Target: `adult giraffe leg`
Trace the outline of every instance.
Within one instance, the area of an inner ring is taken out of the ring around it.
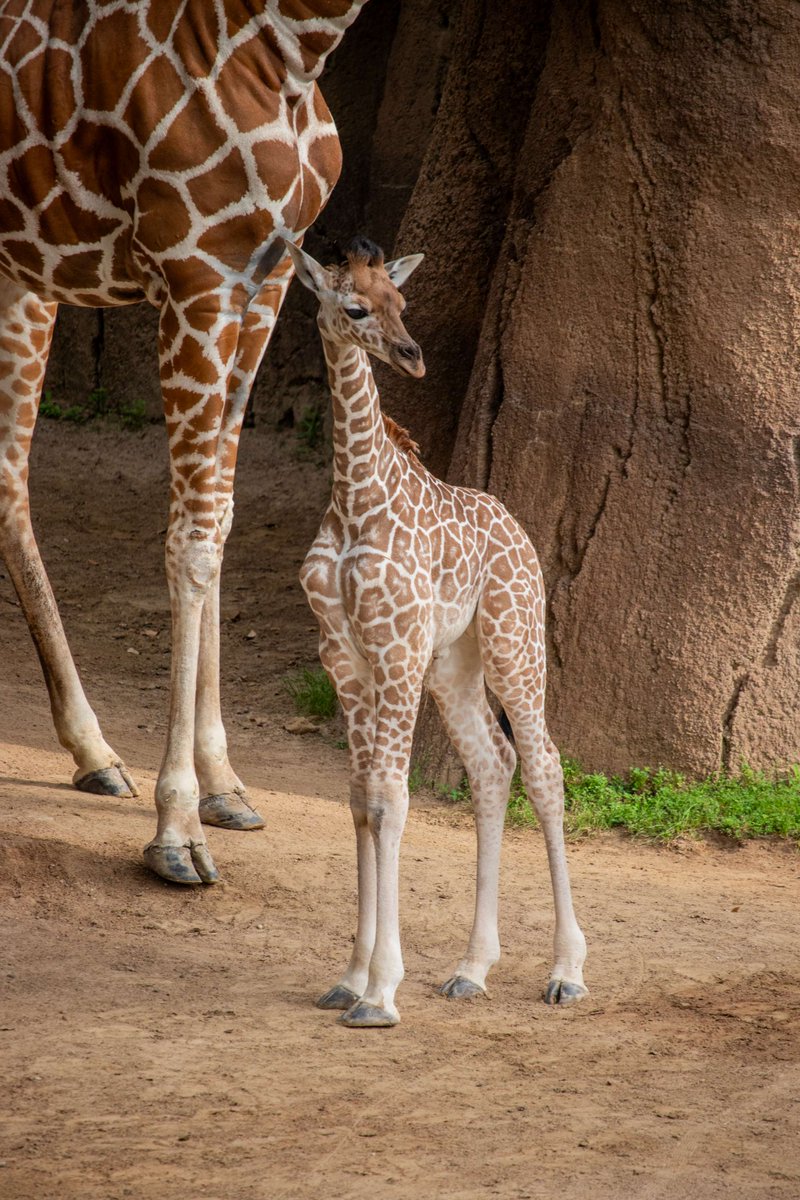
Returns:
[[[196,702],[203,608],[211,589],[217,586],[222,556],[223,539],[217,504],[217,455],[225,405],[241,326],[241,316],[219,311],[211,300],[205,311],[198,302],[180,305],[167,298],[161,313],[159,344],[162,389],[169,440],[171,485],[169,519],[165,557],[172,612],[172,655],[170,707],[167,743],[156,787],[157,831],[144,853],[147,866],[166,879],[185,884],[212,883],[219,877],[202,833],[198,809],[199,789],[194,763]]]
[[[453,974],[439,990],[449,998],[465,998],[485,993],[486,975],[500,957],[497,914],[500,856],[505,815],[516,756],[489,707],[486,696],[483,671],[475,630],[471,627],[458,641],[439,654],[430,668],[426,682],[438,706],[448,733],[467,771],[475,814],[477,841],[477,866],[475,912],[467,949]]]
[[[52,714],[59,742],[71,753],[77,767],[72,779],[77,789],[98,794],[129,796],[139,793],[119,755],[107,744],[81,685],[31,525],[28,489],[28,460],[57,306],[46,304],[9,281],[0,279],[0,552],[14,584],[38,654],[49,693]]]
[[[528,608],[508,609],[508,590],[502,582],[489,582],[478,606],[478,626],[480,647],[488,684],[502,704],[510,722],[521,763],[523,782],[544,833],[555,906],[554,965],[544,996],[546,1003],[563,1007],[581,1000],[589,993],[583,981],[583,966],[586,956],[586,942],[574,913],[563,832],[564,800],[563,777],[559,753],[548,734],[544,714],[544,636]],[[535,595],[535,579],[525,596]],[[520,593],[514,592],[514,602],[521,606]]]
[[[210,585],[202,610],[195,719],[195,741],[194,758],[199,788],[199,816],[203,824],[235,830],[256,830],[264,827],[264,820],[247,799],[245,786],[233,770],[228,757],[227,738],[222,717],[219,683],[220,671],[219,615],[220,607],[220,575]]]
[[[245,787],[230,764],[220,698],[219,598],[220,579],[219,573],[211,584],[205,600],[201,624],[195,727],[195,761],[200,793],[199,813],[202,823],[234,830],[253,830],[263,828],[264,820],[248,801]],[[240,335],[223,418],[216,459],[216,502],[223,549],[232,523],[234,478],[242,423],[254,378],[268,344],[292,275],[291,259],[286,254],[248,308]]]

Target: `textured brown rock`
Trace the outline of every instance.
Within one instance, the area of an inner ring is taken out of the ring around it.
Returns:
[[[800,760],[800,664],[798,660],[798,515],[797,196],[800,185],[800,119],[793,96],[800,56],[800,30],[782,3],[632,4],[609,0],[593,5],[554,4],[545,57],[518,162],[507,233],[494,271],[449,475],[495,491],[523,521],[541,552],[550,598],[550,725],[558,744],[590,766],[619,771],[635,763],[661,763],[700,773],[747,762],[769,766]],[[427,239],[431,258],[450,248],[424,215],[439,202],[418,189],[403,228]],[[428,437],[445,436],[452,422],[432,403]],[[423,327],[415,330],[429,356]]]
[[[426,262],[409,289],[409,327],[423,345],[430,373],[422,386],[379,373],[385,405],[420,440],[427,463],[456,481],[492,489],[520,517],[540,550],[550,601],[550,725],[562,750],[606,771],[659,762],[699,774],[746,761],[767,767],[800,760],[800,418],[797,353],[800,120],[797,97],[800,30],[783,0],[620,0],[525,2],[521,0],[376,0],[365,9],[325,77],[325,92],[342,130],[346,171],[308,245],[319,256],[364,227],[390,247],[405,204],[396,251],[426,251]],[[126,397],[132,388],[158,412],[152,313],[143,309],[64,317],[49,379],[73,403],[82,377]],[[327,396],[311,310],[301,289],[292,290],[255,392],[259,419],[291,422]],[[420,735],[429,764],[442,768],[442,741],[428,713]]]

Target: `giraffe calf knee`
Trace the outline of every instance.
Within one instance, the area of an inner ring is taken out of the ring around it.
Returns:
[[[408,805],[407,785],[405,777],[392,777],[381,771],[374,771],[367,777],[365,800],[364,804],[367,824],[371,832],[377,836],[382,831],[397,828],[401,831],[404,824]]]

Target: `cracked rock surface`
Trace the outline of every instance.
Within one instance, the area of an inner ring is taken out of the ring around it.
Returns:
[[[429,155],[400,233],[400,247],[427,250],[408,322],[427,353],[425,397],[389,380],[381,393],[396,402],[395,416],[415,430],[431,463],[453,480],[493,490],[523,523],[540,553],[549,595],[549,723],[559,748],[593,768],[619,772],[635,764],[663,764],[698,775],[742,764],[780,767],[800,760],[800,624],[797,317],[799,286],[795,197],[800,186],[800,116],[790,97],[800,49],[798,26],[776,0],[706,6],[642,3],[550,4],[542,26],[527,29],[529,55],[486,80],[479,72],[509,28],[510,4],[488,10],[466,3]],[[462,251],[469,216],[488,196],[468,191],[483,169],[504,229],[489,264]],[[490,88],[520,129],[510,154],[485,111],[475,115],[469,98]],[[435,765],[439,734],[428,712],[420,738]],[[460,347],[425,339],[429,326],[459,330]],[[476,278],[482,308],[476,329],[467,321]],[[484,148],[475,150],[465,111]],[[463,398],[453,387],[469,372]]]
[[[549,595],[549,722],[559,747],[588,766],[616,772],[635,764],[663,765],[701,774],[742,763],[771,768],[800,760],[800,561],[800,416],[796,336],[800,288],[797,254],[797,196],[800,192],[800,111],[795,101],[800,28],[783,0],[721,0],[714,4],[550,0],[533,6],[518,0],[387,0],[367,7],[322,82],[342,134],[346,171],[307,245],[324,257],[362,228],[395,253],[426,252],[425,264],[408,289],[409,326],[424,348],[428,372],[423,386],[377,371],[384,406],[419,439],[426,463],[450,480],[493,490],[525,525],[540,553]],[[154,314],[142,307],[129,313],[65,313],[48,383],[57,399],[74,403],[98,385],[123,405],[142,395],[156,412]],[[328,400],[312,313],[293,288],[255,391],[259,420],[288,428]],[[420,727],[428,764],[436,764],[443,739],[427,712]]]

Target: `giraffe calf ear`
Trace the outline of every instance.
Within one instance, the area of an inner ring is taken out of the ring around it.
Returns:
[[[329,289],[327,272],[316,260],[293,243],[286,241],[285,245],[292,259],[297,277],[302,284],[316,295],[320,296]]]
[[[399,289],[403,285],[424,259],[424,254],[414,254],[397,259],[385,264],[385,271],[394,285]]]

